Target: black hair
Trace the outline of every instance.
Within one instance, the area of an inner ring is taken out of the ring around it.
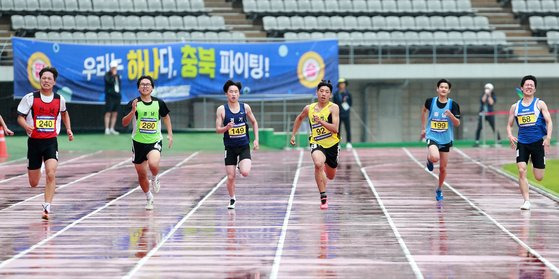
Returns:
[[[534,83],[534,87],[537,88],[537,80],[535,76],[531,75],[527,75],[523,77],[521,81],[521,87],[523,87],[525,82],[528,80],[532,80]]]
[[[223,90],[226,94],[230,86],[236,86],[240,92],[242,88],[242,85],[240,81],[239,82],[235,82],[231,80],[227,80],[224,85],[223,88]]]
[[[137,88],[141,87],[140,86],[140,84],[141,80],[146,79],[148,79],[150,81],[152,88],[156,87],[154,85],[154,81],[152,77],[148,75],[142,75],[137,81]]]
[[[440,79],[437,83],[437,88],[439,87],[441,83],[447,83],[450,90],[452,86],[451,84],[448,80],[444,79]]]
[[[323,86],[327,86],[330,90],[332,92],[333,87],[330,80],[321,80],[318,85],[317,87],[317,91]]]
[[[53,75],[55,82],[58,76],[58,71],[53,67],[45,66],[47,67],[42,68],[39,73],[39,78],[41,78],[44,73],[47,72],[51,72]]]

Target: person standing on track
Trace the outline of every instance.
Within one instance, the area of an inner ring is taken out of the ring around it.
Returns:
[[[254,130],[253,150],[259,150],[259,145],[258,124],[249,104],[239,102],[240,92],[242,88],[241,83],[229,80],[224,84],[223,89],[227,98],[227,103],[218,107],[216,113],[216,133],[220,134],[224,134],[223,139],[225,150],[225,167],[227,175],[227,187],[230,198],[228,206],[228,209],[234,209],[236,204],[235,187],[236,167],[244,178],[249,175],[251,168],[251,157],[250,148],[249,127],[247,123],[247,118],[251,123]]]
[[[328,209],[328,200],[326,192],[327,179],[334,180],[336,173],[336,169],[338,165],[339,143],[339,106],[329,101],[332,95],[332,84],[328,81],[322,80],[317,87],[317,93],[318,101],[304,107],[302,111],[295,120],[290,141],[291,145],[295,145],[295,137],[303,120],[308,117],[311,133],[309,140],[311,151],[311,155],[315,168],[315,178],[320,194],[321,204],[320,209]]]
[[[443,200],[442,186],[445,180],[447,172],[446,170],[448,162],[448,155],[454,139],[454,129],[460,125],[460,108],[457,102],[452,99],[448,98],[451,90],[451,83],[445,79],[440,79],[437,83],[436,89],[438,96],[426,99],[421,115],[421,126],[422,127],[420,138],[426,138],[428,148],[427,165],[428,171],[433,171],[435,163],[440,161],[439,168],[440,166],[439,179],[438,184],[435,190],[435,196],[437,201]]]
[[[146,196],[147,202],[145,209],[151,211],[154,207],[154,197],[150,190],[150,184],[155,193],[158,193],[160,189],[160,182],[158,177],[162,146],[161,118],[167,129],[168,148],[171,148],[173,143],[173,137],[170,112],[164,101],[150,95],[154,89],[154,82],[152,76],[142,76],[137,80],[137,85],[140,96],[130,101],[128,107],[130,111],[122,120],[122,124],[125,128],[131,121],[133,124],[133,129],[132,134],[134,159],[133,160],[138,177],[139,184]],[[150,181],[148,178],[148,166],[152,176]]]
[[[533,165],[533,173],[536,180],[540,181],[543,179],[545,171],[545,149],[549,149],[552,132],[552,120],[547,106],[545,102],[534,96],[536,92],[537,82],[536,76],[528,75],[523,77],[520,84],[523,94],[523,98],[511,106],[509,113],[507,129],[507,134],[512,148],[516,150],[516,160],[519,173],[519,185],[521,193],[524,199],[521,210],[529,210],[531,206],[529,198],[529,192],[527,176],[527,165],[530,157]],[[518,127],[518,137],[512,136],[512,127],[515,120]]]
[[[54,196],[56,185],[56,172],[58,164],[58,146],[57,137],[60,132],[61,126],[60,122],[64,122],[69,141],[73,141],[74,137],[71,128],[69,115],[66,109],[66,103],[64,97],[58,94],[53,91],[58,74],[57,69],[50,67],[45,67],[39,72],[40,84],[40,90],[29,93],[22,98],[17,108],[18,114],[17,120],[19,125],[24,128],[29,137],[27,142],[28,150],[27,154],[28,162],[28,176],[30,187],[36,187],[40,181],[41,175],[41,167],[44,161],[46,176],[46,181],[44,199],[42,206],[42,218],[48,221],[51,211],[51,204]]]

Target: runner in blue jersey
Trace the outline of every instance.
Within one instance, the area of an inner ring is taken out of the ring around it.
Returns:
[[[448,97],[451,90],[451,84],[447,79],[442,79],[437,82],[436,92],[439,96],[427,99],[422,109],[421,120],[421,138],[425,137],[428,145],[427,167],[429,171],[433,171],[434,166],[433,164],[440,161],[439,166],[439,178],[438,185],[435,190],[437,202],[443,200],[442,188],[447,174],[446,169],[448,161],[448,154],[453,143],[454,137],[454,129],[460,125],[460,107],[456,102]]]
[[[218,107],[216,114],[216,132],[224,135],[223,140],[225,148],[225,164],[227,176],[227,188],[230,196],[230,200],[228,206],[229,209],[234,209],[236,204],[235,187],[236,168],[238,164],[239,173],[244,177],[249,175],[251,168],[251,159],[250,146],[249,127],[247,123],[247,119],[251,122],[254,132],[253,147],[256,151],[259,147],[258,124],[249,105],[244,103],[239,102],[240,92],[242,87],[241,83],[229,80],[224,84],[223,89],[227,98],[227,103]]]
[[[519,185],[524,201],[521,207],[522,210],[529,210],[531,206],[529,198],[529,192],[527,176],[527,165],[530,157],[533,165],[533,173],[536,180],[540,181],[543,179],[545,171],[545,149],[549,148],[552,132],[552,120],[549,111],[545,102],[534,96],[536,92],[537,80],[535,76],[529,75],[523,77],[521,81],[521,89],[523,93],[523,98],[511,106],[508,119],[507,132],[511,147],[516,150],[516,160],[519,173]],[[512,130],[513,122],[516,122],[518,129],[518,137],[512,136]]]

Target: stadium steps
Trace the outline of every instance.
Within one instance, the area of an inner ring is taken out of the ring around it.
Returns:
[[[3,15],[0,19],[0,49],[2,52],[0,58],[0,65],[11,65],[13,60],[13,53],[11,44],[10,39],[13,33],[10,29],[11,23],[9,17]]]
[[[205,6],[210,12],[208,12],[212,15],[223,16],[227,27],[228,27],[233,31],[239,31],[244,33],[247,39],[256,38],[266,38],[266,32],[263,31],[262,25],[256,25],[253,21],[249,20],[243,12],[241,3],[235,2],[228,2],[224,0],[204,0]]]

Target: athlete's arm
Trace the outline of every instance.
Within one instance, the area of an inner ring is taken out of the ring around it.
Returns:
[[[295,136],[300,127],[301,124],[304,118],[308,117],[309,105],[305,106],[301,113],[296,117],[293,128],[292,133],[291,139],[290,140],[290,144],[294,146],[295,144]]]
[[[259,141],[258,124],[256,119],[252,111],[250,106],[248,104],[244,104],[245,109],[246,113],[247,116],[252,125],[254,131],[254,135],[253,148],[254,150],[258,150],[259,148]]]
[[[460,111],[459,106],[457,103],[453,102],[451,107],[452,111],[450,110],[446,110],[445,113],[450,119],[455,127],[458,127],[460,124],[460,118],[459,120],[460,115]]]
[[[233,128],[234,124],[234,122],[233,121],[229,122],[226,126],[223,126],[223,121],[225,113],[225,109],[223,105],[219,107],[218,108],[216,112],[216,133],[221,134],[225,133],[227,131],[232,128]]]
[[[516,108],[516,104],[513,104],[510,109],[509,112],[508,120],[506,129],[507,131],[508,138],[512,149],[516,149],[516,145],[518,141],[518,139],[512,135],[512,128],[514,120],[514,112]]]
[[[426,132],[426,128],[425,130],[426,124],[426,117],[428,109],[423,106],[422,108],[421,117],[421,126],[420,139],[421,139],[425,138]]]
[[[538,106],[546,122],[547,134],[543,142],[543,145],[547,148],[549,148],[552,135],[552,128],[553,126],[551,117],[547,106],[544,101],[539,100],[541,101],[538,102]]]
[[[74,138],[73,133],[71,129],[71,124],[69,114],[67,111],[62,111],[61,113],[62,123],[63,121],[65,128],[66,126],[66,130],[68,137],[69,141],[73,141]]]
[[[169,144],[168,143],[169,148],[171,148],[173,143],[173,137],[172,126],[171,121],[170,114],[168,114],[164,117],[162,117],[162,118],[167,130],[167,137]]]
[[[314,121],[319,123],[332,133],[338,133],[339,123],[339,106],[335,104],[334,104],[329,108],[331,113],[332,119],[332,123],[328,123],[327,121],[322,120],[315,115],[315,117]]]
[[[123,127],[127,127],[131,121],[135,114],[138,100],[136,98],[132,101],[131,106],[131,110],[127,115],[123,117],[122,122]]]
[[[0,117],[0,128],[3,128],[4,132],[8,135],[12,135],[14,134],[13,131],[10,130],[5,123],[1,115]]]

